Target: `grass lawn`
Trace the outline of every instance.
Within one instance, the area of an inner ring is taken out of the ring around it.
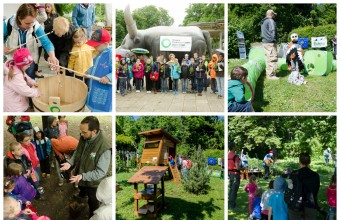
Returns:
[[[216,177],[210,177],[210,189],[208,194],[204,195],[196,195],[185,192],[181,184],[177,184],[170,180],[165,180],[165,201],[167,205],[163,211],[161,211],[157,219],[167,220],[188,219],[192,220],[199,219],[224,219],[224,180]],[[116,173],[116,182],[120,184],[122,190],[116,193],[116,219],[136,219],[133,214],[134,208],[133,190],[133,185],[126,182],[138,170],[131,170],[130,172]],[[139,191],[142,188],[142,184],[139,184]]]
[[[257,112],[336,112],[336,72],[332,72],[326,76],[305,76],[305,80],[309,83],[299,86],[289,84],[287,81],[290,72],[286,71],[281,71],[276,74],[280,79],[276,81],[267,80],[264,73],[262,73],[257,82],[255,90],[255,100],[253,103],[254,110]],[[228,62],[228,72],[229,76],[233,67],[246,63],[249,60],[229,59]]]
[[[326,190],[329,184],[332,175],[334,171],[334,167],[335,166],[331,165],[327,167],[324,164],[323,157],[316,161],[313,161],[311,165],[311,169],[319,174],[321,182],[320,185],[320,189],[318,195],[318,204],[324,211],[328,212],[328,208],[326,194]],[[238,192],[236,204],[240,209],[235,211],[233,210],[228,210],[228,219],[232,219],[243,220],[248,218],[248,194],[244,191],[247,181],[245,180],[241,182]],[[298,159],[287,159],[285,160],[278,160],[275,165],[278,174],[280,174],[289,167],[293,169],[298,169]],[[258,187],[263,189],[264,191],[269,189],[269,181],[265,181],[262,177],[257,182]],[[317,219],[325,219],[319,212]]]

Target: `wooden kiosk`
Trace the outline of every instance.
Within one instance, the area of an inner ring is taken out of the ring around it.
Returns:
[[[139,170],[143,165],[147,165],[168,166],[172,174],[174,180],[177,184],[181,181],[180,173],[179,173],[176,162],[176,144],[180,144],[180,141],[163,129],[161,128],[140,132],[137,134],[144,136],[146,139],[144,144],[144,148],[139,165]],[[168,160],[169,154],[173,157],[175,162],[175,166],[171,167]]]

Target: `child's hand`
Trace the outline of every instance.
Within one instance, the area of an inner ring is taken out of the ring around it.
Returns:
[[[31,202],[30,201],[26,201],[25,205],[27,206],[31,205]]]
[[[62,155],[64,154],[60,154],[59,156],[60,160],[64,160],[66,158]]]
[[[108,77],[105,76],[103,77],[99,80],[100,83],[105,84],[109,83],[110,81]]]
[[[22,200],[18,200],[19,203],[22,204]]]
[[[12,52],[14,51],[10,48],[4,45],[3,48],[4,46],[3,51],[4,49],[4,54],[7,55],[11,53]]]

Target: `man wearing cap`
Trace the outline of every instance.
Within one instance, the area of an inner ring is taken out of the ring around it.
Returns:
[[[276,23],[273,19],[277,14],[272,10],[271,9],[266,12],[266,16],[262,21],[261,30],[262,40],[262,44],[265,52],[266,60],[266,73],[267,79],[272,80],[277,80],[279,79],[276,75],[278,57],[277,52],[277,42],[278,38],[277,33]]]
[[[99,81],[91,79],[89,83],[89,92],[86,104],[89,109],[93,112],[112,112],[112,85],[107,84],[112,82],[112,47],[110,46],[111,38],[110,34],[105,28],[93,32],[91,39],[86,43],[90,46],[94,47],[99,53],[94,59],[93,62],[94,65],[86,71],[85,77],[89,78],[88,74],[99,78]]]
[[[239,188],[240,182],[240,165],[239,167],[240,160],[239,155],[235,154],[236,150],[236,146],[235,142],[229,142],[228,146],[229,150],[228,157],[228,168],[229,186],[229,190],[228,203],[229,209],[234,209],[236,208],[236,204],[237,194]]]
[[[269,167],[273,162],[273,158],[272,160],[273,155],[273,151],[271,149],[268,154],[267,153],[263,160],[263,166],[265,170],[265,174],[264,179],[266,179],[267,181],[269,174]]]

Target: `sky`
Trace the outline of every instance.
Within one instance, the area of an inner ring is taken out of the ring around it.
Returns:
[[[159,0],[157,1],[152,0],[144,1],[130,1],[126,0],[128,1],[118,1],[114,3],[114,8],[121,10],[124,10],[127,4],[130,2],[130,9],[132,13],[136,8],[141,8],[148,5],[153,5],[157,7],[161,7],[167,10],[168,10],[168,14],[174,19],[174,24],[171,26],[177,26],[181,25],[184,19],[186,12],[185,14],[185,9],[189,7],[190,2],[186,1],[181,1],[180,6],[178,3],[174,4],[174,1],[161,1],[161,4]]]

